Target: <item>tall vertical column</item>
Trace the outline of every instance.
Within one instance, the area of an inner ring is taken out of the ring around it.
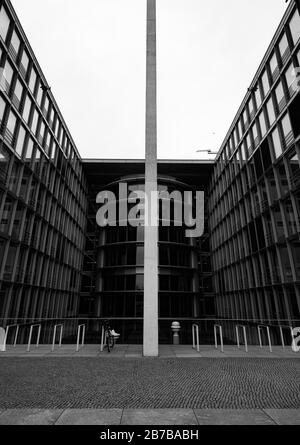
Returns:
[[[145,224],[144,257],[144,320],[143,355],[153,357],[158,356],[158,224],[158,204],[156,199],[151,200],[151,196],[157,192],[157,90],[156,57],[156,0],[147,0],[147,67],[146,90],[146,149],[145,172],[145,190],[148,201],[148,206],[149,210],[148,219]]]

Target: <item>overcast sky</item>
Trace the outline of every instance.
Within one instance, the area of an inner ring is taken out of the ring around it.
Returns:
[[[82,158],[143,158],[145,147],[145,96],[146,0],[19,0],[11,0],[14,6],[78,148]],[[158,78],[158,144],[159,158],[195,159],[206,158],[205,154],[196,153],[196,149],[218,149],[221,144],[282,17],[286,7],[285,0],[157,0]]]

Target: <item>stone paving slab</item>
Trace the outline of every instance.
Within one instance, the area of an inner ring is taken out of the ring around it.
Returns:
[[[57,420],[61,414],[62,414],[63,410],[54,410],[32,409],[10,409],[6,410],[0,414],[0,425],[53,425]]]
[[[264,412],[270,416],[275,422],[276,424],[281,425],[300,425],[300,409],[290,409],[292,410],[284,409],[279,410],[271,409],[264,409]]]
[[[120,425],[123,411],[122,409],[69,409],[64,411],[55,424],[58,425]]]
[[[0,411],[0,425],[70,425],[147,425],[151,426],[164,425],[265,425],[300,425],[300,410],[290,410],[286,409],[278,410],[262,410],[258,409],[252,410],[235,410],[229,409],[225,410],[195,409],[94,409],[77,409],[55,410],[29,409],[11,409]]]
[[[150,410],[148,409],[134,410],[126,409],[123,413],[121,425],[126,425],[198,425],[198,423],[194,411],[191,409],[154,409]]]
[[[265,413],[261,409],[255,410],[234,410],[230,409],[222,410],[200,410],[196,409],[195,412],[199,425],[275,425],[276,423]]]

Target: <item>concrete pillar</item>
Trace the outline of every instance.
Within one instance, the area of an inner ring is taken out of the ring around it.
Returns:
[[[148,215],[148,219],[145,223],[144,288],[144,321],[143,352],[144,356],[154,357],[158,355],[158,228],[157,224],[153,224],[154,221],[158,222],[158,205],[157,200],[151,200],[151,196],[152,192],[157,192],[157,101],[156,58],[156,0],[147,0],[147,59],[146,100],[146,149],[145,172],[145,190],[150,211]]]

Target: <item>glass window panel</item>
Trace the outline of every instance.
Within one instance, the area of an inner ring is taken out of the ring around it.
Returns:
[[[272,98],[270,98],[267,104],[267,108],[269,120],[270,127],[274,123],[276,118],[273,103]]]
[[[290,64],[286,72],[285,71],[285,76],[287,83],[288,88],[290,88],[293,84],[295,80],[295,74],[293,64]]]
[[[10,87],[11,85],[14,72],[14,71],[11,65],[7,59],[4,69],[3,74],[3,75],[1,78],[1,85],[2,89],[9,93]]]
[[[278,128],[274,128],[276,129],[272,132],[272,137],[274,149],[275,155],[277,159],[283,152],[282,147],[282,146],[279,133]]]
[[[6,106],[6,102],[4,101],[2,97],[0,97],[0,122],[2,122],[4,115]]]
[[[267,130],[264,114],[262,111],[259,116],[260,127],[261,129],[262,137],[266,136]]]
[[[257,109],[261,106],[262,101],[261,96],[259,85],[257,85],[256,88],[257,88],[255,92],[255,96]]]
[[[15,130],[16,122],[17,119],[16,118],[15,114],[11,111],[9,115],[9,116],[7,124],[7,130],[13,135]]]
[[[26,150],[24,157],[25,157],[25,162],[31,162],[33,153],[34,143],[32,139],[30,138],[29,138]]]
[[[20,40],[15,30],[14,30],[11,40],[11,45],[13,48],[16,54],[17,55],[19,51],[20,45]]]
[[[23,118],[26,122],[28,125],[30,113],[32,103],[31,99],[27,95],[25,102],[23,113]]]
[[[285,53],[289,47],[288,42],[286,35],[287,34],[284,34],[279,43],[279,49],[281,57],[283,57]]]
[[[16,84],[14,93],[20,103],[21,100],[23,91],[23,87],[21,83],[18,78]]]
[[[276,54],[274,53],[270,61],[270,65],[271,73],[274,73],[278,67],[277,61]]]
[[[36,99],[39,106],[41,106],[42,99],[43,95],[43,91],[41,87],[41,85],[40,83],[37,94],[37,99]]]
[[[288,114],[286,114],[282,120],[281,122],[282,124],[283,132],[285,137],[291,134],[292,133],[292,129],[290,119]]]
[[[264,96],[266,96],[269,91],[270,87],[267,71],[264,71],[264,73],[262,77],[262,83]]]
[[[22,56],[21,63],[21,65],[23,70],[25,74],[25,77],[28,69],[29,63],[29,57],[24,49]]]
[[[23,126],[21,126],[19,132],[17,141],[16,146],[16,152],[21,156],[23,151],[26,134],[26,132]]]
[[[298,41],[300,36],[300,19],[298,10],[296,8],[296,10],[289,24],[293,40],[293,41],[295,45]]]
[[[32,68],[30,76],[29,85],[29,87],[32,93],[34,93],[37,77],[36,72],[34,68]]]
[[[252,128],[253,137],[254,141],[257,139],[258,136],[257,127],[255,123]]]
[[[250,98],[249,102],[248,103],[249,114],[251,115],[254,111],[254,108],[252,99]]]
[[[32,123],[31,126],[32,133],[33,131],[34,135],[36,132],[37,126],[39,115],[36,109],[34,112]]]
[[[275,92],[277,101],[278,106],[284,97],[284,92],[283,87],[281,81],[276,88]]]
[[[0,12],[0,35],[5,42],[7,35],[10,24],[10,20],[7,13],[6,12],[4,7],[3,6]]]
[[[241,119],[239,119],[238,123],[239,137],[241,138],[243,134]]]
[[[9,164],[11,157],[10,153],[3,148],[0,147],[0,174],[1,172],[4,176],[7,172]]]

